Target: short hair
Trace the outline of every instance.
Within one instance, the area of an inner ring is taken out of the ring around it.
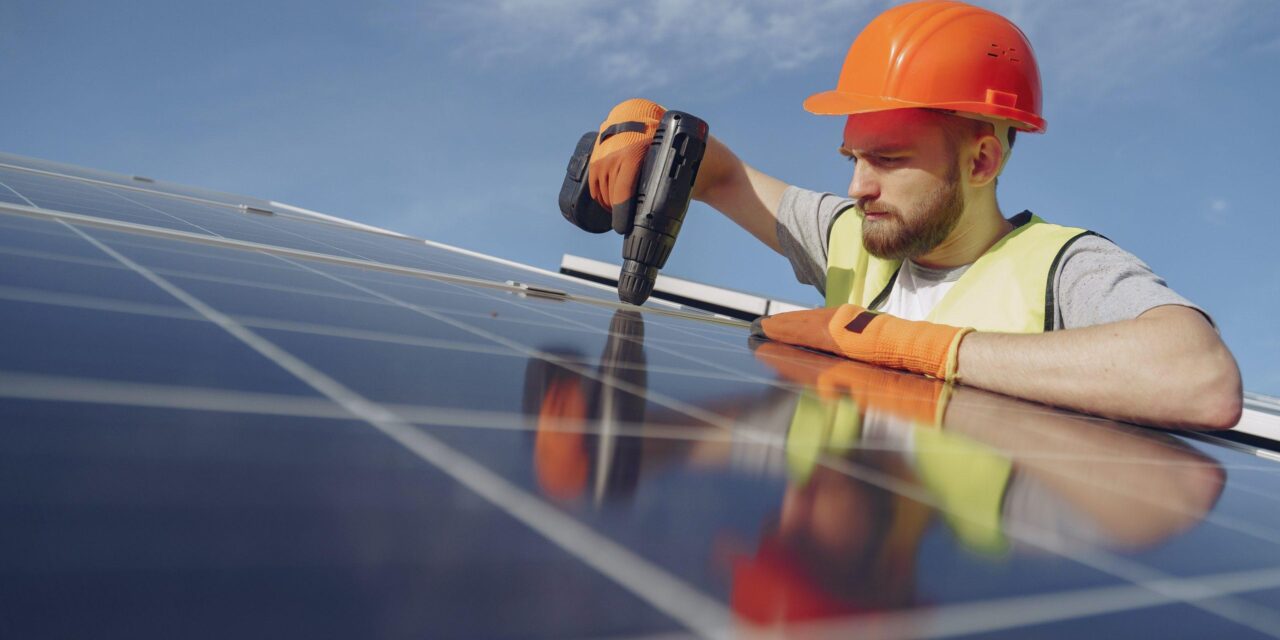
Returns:
[[[961,144],[983,135],[995,135],[995,125],[989,121],[960,116],[948,110],[929,110],[946,116],[943,120],[943,128],[945,140],[953,156],[957,154]],[[1011,126],[1008,130],[1008,150],[1010,153],[1016,140],[1017,130]],[[998,187],[998,176],[992,183]]]
[[[992,122],[957,115],[948,111],[934,110],[935,112],[948,116],[944,121],[944,131],[949,143],[955,146],[964,141],[966,137],[973,138],[983,135],[995,135],[995,128]],[[1011,151],[1016,141],[1017,130],[1011,126],[1008,130],[1008,146]]]

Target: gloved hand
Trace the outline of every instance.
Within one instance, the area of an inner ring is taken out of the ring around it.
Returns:
[[[590,468],[589,456],[585,444],[588,400],[582,388],[582,381],[566,377],[549,382],[542,398],[537,418],[534,452],[534,470],[538,485],[545,494],[557,500],[571,501],[579,497],[587,486]]]
[[[666,111],[664,107],[648,100],[633,98],[616,105],[602,124],[589,160],[589,191],[594,200],[612,213],[614,230],[623,233],[629,231],[636,206],[637,183],[646,156],[660,122]]]
[[[752,326],[752,335],[828,352],[871,364],[923,374],[950,381],[955,379],[960,341],[973,329],[920,321],[908,321],[891,315],[868,311],[859,305],[847,304],[839,307],[789,312],[757,319]]]

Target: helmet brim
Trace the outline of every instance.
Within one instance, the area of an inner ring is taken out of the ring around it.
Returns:
[[[1014,127],[1020,130],[1033,133],[1043,133],[1048,125],[1044,119],[1029,112],[1014,108],[984,103],[957,102],[953,103],[923,103],[832,90],[814,94],[805,99],[803,106],[806,110],[817,115],[850,115],[901,109],[918,108],[954,111],[1011,121]]]
[[[908,108],[925,108],[926,105],[888,98],[843,92],[836,90],[832,90],[813,94],[803,101],[803,107],[808,111],[817,115],[847,115]]]

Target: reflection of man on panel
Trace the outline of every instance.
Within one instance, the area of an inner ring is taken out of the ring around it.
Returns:
[[[635,394],[630,402],[611,402],[631,395],[580,372],[595,371],[636,390],[644,387],[643,333],[616,333],[609,339],[627,342],[627,352],[607,348],[598,367],[570,353],[559,353],[568,366],[532,358],[526,370],[525,411],[533,422],[531,449],[535,484],[543,494],[565,505],[615,505],[633,500],[641,483],[671,467],[722,469],[786,479],[781,501],[760,526],[758,541],[724,533],[732,574],[731,606],[744,618],[763,625],[852,615],[918,605],[917,566],[921,545],[929,531],[943,530],[956,545],[980,557],[1033,556],[1054,548],[1136,550],[1158,545],[1199,522],[1214,506],[1226,479],[1222,467],[1170,435],[1045,409],[1003,396],[848,361],[840,361],[767,342],[757,346],[756,357],[805,391],[776,387],[760,395],[719,399],[701,407],[738,425],[729,433],[677,411],[653,411]]]

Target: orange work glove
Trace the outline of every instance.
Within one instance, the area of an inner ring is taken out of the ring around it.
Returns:
[[[759,318],[752,326],[752,334],[783,342],[828,352],[871,364],[923,374],[946,380],[955,380],[960,342],[971,329],[920,321],[908,321],[891,315],[868,311],[859,305],[847,304],[839,307],[790,312]]]
[[[590,462],[586,448],[584,430],[587,417],[587,399],[579,380],[568,378],[551,381],[544,393],[539,411],[535,434],[534,469],[538,485],[546,495],[559,500],[573,500],[581,495],[588,483]]]
[[[636,205],[635,197],[638,187],[638,179],[657,128],[666,110],[661,106],[649,100],[633,98],[616,105],[602,124],[589,160],[588,171],[589,192],[594,200],[612,213],[614,230],[623,233],[629,232]]]

